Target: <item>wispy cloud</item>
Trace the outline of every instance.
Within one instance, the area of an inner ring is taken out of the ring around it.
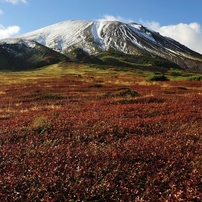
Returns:
[[[124,18],[120,16],[106,15],[105,15],[101,18],[96,20],[99,21],[115,21],[128,22],[132,22],[132,20],[130,19]]]
[[[2,25],[0,25],[0,39],[8,38],[14,35],[19,33],[20,29],[20,27],[18,26],[13,26],[5,27]]]
[[[27,0],[2,0],[5,2],[11,3],[15,5],[15,4],[22,3],[26,3],[24,4],[28,3]]]
[[[3,10],[0,9],[0,15],[3,15],[4,14]]]
[[[173,38],[174,39],[184,45],[197,52],[202,53],[202,29],[200,24],[196,22],[190,23],[191,24],[181,23],[174,25],[161,26],[158,22],[150,21],[144,22],[140,20],[140,23],[149,28],[155,31],[160,33],[161,35]]]

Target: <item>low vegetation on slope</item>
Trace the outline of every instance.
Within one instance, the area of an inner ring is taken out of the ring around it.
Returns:
[[[181,69],[179,66],[165,59],[161,58],[157,56],[153,56],[148,54],[139,55],[135,55],[125,54],[115,50],[111,49],[107,51],[102,52],[95,56],[90,56],[81,49],[77,48],[72,51],[68,54],[67,55],[74,61],[79,61],[83,63],[87,63],[91,64],[108,65],[115,66],[123,68],[124,67],[142,68],[143,70],[147,69],[151,71],[163,71],[161,72],[167,71],[172,68],[177,69]]]
[[[181,79],[195,74],[185,76],[183,72],[173,75],[173,71],[165,72],[170,81],[148,81],[148,76],[155,73],[131,68],[121,70],[110,66],[104,69],[86,65],[73,63],[62,63],[33,71],[19,72],[0,72],[0,201],[45,201],[49,202],[64,201],[171,201],[201,201],[202,195],[202,133],[201,129],[202,121],[202,89],[200,81],[186,81]]]

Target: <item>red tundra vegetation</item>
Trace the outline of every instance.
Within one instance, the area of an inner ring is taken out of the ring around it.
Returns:
[[[0,201],[44,201],[48,202],[65,201],[165,201],[169,202],[176,201],[202,201],[202,89],[200,81],[178,81],[150,82],[128,73],[108,73],[115,71],[111,70],[105,73],[86,71],[80,75],[74,74],[61,74],[60,77],[51,75],[41,75],[37,77],[33,75],[6,77],[0,84]]]

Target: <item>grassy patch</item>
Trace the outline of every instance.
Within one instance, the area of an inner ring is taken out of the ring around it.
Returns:
[[[41,116],[34,118],[31,124],[30,129],[40,134],[44,133],[48,131],[51,131],[52,128],[51,123],[48,117],[46,116]]]

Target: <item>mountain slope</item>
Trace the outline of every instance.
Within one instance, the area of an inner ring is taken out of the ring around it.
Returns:
[[[140,24],[132,23],[124,23],[116,21],[99,21],[95,22],[91,21],[75,21],[69,20],[49,26],[43,28],[20,36],[14,40],[19,40],[34,41],[67,56],[72,51],[77,48],[83,49],[88,55],[96,55],[101,52],[111,49],[124,53],[134,55],[145,55],[158,56],[173,62],[182,68],[194,71],[202,71],[202,55],[188,48],[176,41],[170,38],[161,36],[160,34],[148,29]],[[1,44],[6,40],[2,40],[0,43]]]
[[[51,49],[36,42],[27,40],[10,40],[2,42],[0,45],[0,70],[24,70],[36,68],[66,60],[68,60],[69,59],[65,56]]]

